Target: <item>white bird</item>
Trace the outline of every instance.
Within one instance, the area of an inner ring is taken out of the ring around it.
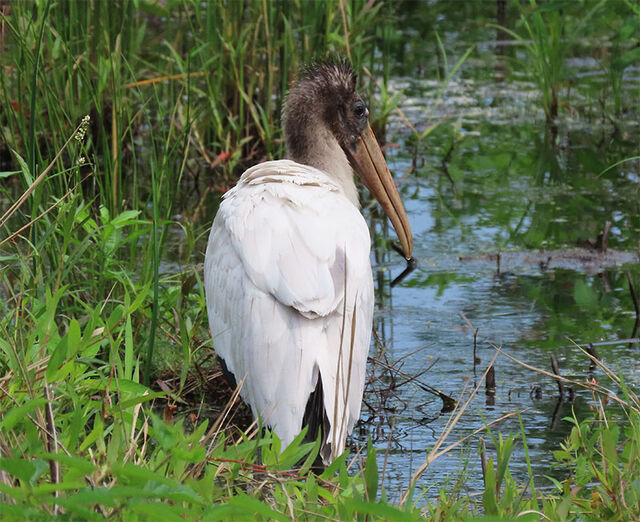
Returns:
[[[273,429],[285,447],[308,425],[307,440],[315,440],[320,432],[322,462],[327,464],[344,451],[346,436],[351,432],[360,412],[371,333],[374,298],[368,227],[361,213],[353,174],[354,170],[382,206],[394,226],[406,258],[411,259],[413,242],[406,213],[381,151],[369,125],[367,107],[355,90],[356,76],[347,62],[314,64],[305,70],[286,98],[283,114],[284,136],[290,160],[268,161],[246,170],[235,187],[226,193],[213,223],[205,255],[204,276],[208,316],[216,352],[230,380],[241,384],[240,396],[251,408],[254,416]]]

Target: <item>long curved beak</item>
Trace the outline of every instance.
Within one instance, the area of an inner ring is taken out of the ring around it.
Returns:
[[[345,151],[352,166],[361,180],[380,204],[390,220],[400,241],[403,254],[407,260],[412,259],[413,243],[413,238],[407,215],[395,184],[386,162],[371,128],[368,124],[367,127],[357,141],[354,148],[345,147]]]

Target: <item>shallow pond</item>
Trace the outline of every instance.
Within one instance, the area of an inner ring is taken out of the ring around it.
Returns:
[[[404,269],[404,263],[383,240],[388,227],[375,216],[369,217],[377,243],[375,276],[378,286],[377,332],[379,340],[371,356],[402,370],[393,376],[381,364],[373,364],[357,442],[373,437],[379,450],[379,469],[385,468],[385,485],[390,497],[402,492],[451,418],[441,413],[443,402],[407,376],[411,376],[457,399],[477,385],[498,348],[529,365],[551,372],[550,355],[556,355],[562,375],[583,382],[592,378],[609,385],[602,371],[591,368],[588,359],[576,346],[639,336],[634,327],[636,316],[627,277],[640,292],[639,248],[640,230],[640,162],[636,159],[606,171],[611,164],[638,154],[638,106],[615,123],[601,114],[595,100],[607,81],[599,62],[588,57],[568,63],[572,76],[589,78],[561,96],[571,111],[562,111],[555,126],[547,126],[536,86],[508,69],[511,62],[496,54],[495,32],[478,30],[470,38],[459,26],[448,47],[452,64],[474,37],[478,47],[438,100],[439,83],[421,76],[421,70],[429,70],[429,53],[434,49],[414,36],[409,45],[413,56],[391,81],[391,93],[403,90],[399,111],[392,114],[387,130],[387,159],[401,189],[414,233],[418,268],[392,289],[388,283]],[[572,425],[561,419],[573,413],[584,419],[592,402],[590,392],[577,390],[575,398],[559,403],[556,381],[518,364],[502,353],[495,359],[496,394],[486,394],[484,384],[450,434],[445,447],[504,414],[520,411],[533,470],[541,487],[552,485],[543,476],[563,473],[552,469],[552,451],[568,434]],[[483,490],[478,437],[486,439],[490,457],[496,455],[486,431],[432,464],[418,484],[425,487],[441,485],[467,465],[466,491],[476,492]],[[605,365],[622,372],[629,383],[640,384],[640,344],[623,341],[596,347]],[[510,467],[513,474],[524,482],[526,470],[522,444],[516,444]],[[639,68],[625,70],[625,96],[638,96]],[[492,426],[493,432],[507,435],[521,432],[517,416]],[[445,121],[424,140],[417,141],[406,119],[420,132],[434,122]],[[441,17],[441,34],[447,34],[447,18]]]

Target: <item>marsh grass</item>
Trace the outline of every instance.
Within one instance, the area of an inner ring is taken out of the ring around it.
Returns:
[[[301,64],[333,54],[350,56],[356,68],[372,59],[381,41],[374,28],[390,15],[376,3],[338,0],[300,4],[293,2],[180,2],[169,5],[123,2],[15,2],[1,12],[4,38],[2,50],[3,73],[0,77],[0,138],[10,159],[3,180],[3,200],[13,202],[24,196],[26,203],[1,222],[6,239],[21,231],[6,254],[4,276],[7,299],[3,313],[11,313],[11,298],[24,302],[24,293],[41,297],[66,285],[61,301],[65,316],[85,313],[81,304],[105,299],[105,314],[125,298],[124,291],[143,296],[145,315],[135,333],[135,358],[145,361],[143,377],[149,383],[156,346],[175,342],[158,333],[170,314],[176,316],[179,343],[184,352],[202,323],[185,319],[185,307],[203,296],[178,293],[179,311],[161,297],[167,286],[181,285],[183,291],[198,289],[198,275],[191,268],[172,276],[163,274],[168,231],[179,211],[182,215],[181,227],[193,237],[192,247],[206,230],[193,227],[189,207],[200,209],[206,195],[229,187],[242,167],[282,153],[278,113],[287,88]],[[74,127],[88,114],[91,122],[84,139],[65,143]],[[372,93],[375,86],[363,76],[363,86]],[[198,195],[202,180],[207,190]]]
[[[424,501],[415,479],[441,456],[458,447],[463,441],[447,441],[477,388],[464,398],[412,481],[400,505],[389,504],[381,487],[375,450],[369,443],[366,460],[349,462],[345,452],[321,475],[308,474],[320,444],[303,444],[304,432],[283,453],[276,437],[253,426],[234,437],[224,426],[238,398],[237,389],[215,423],[201,422],[186,430],[183,422],[160,418],[154,405],[171,399],[171,392],[151,392],[139,383],[139,368],[132,356],[130,317],[138,303],[131,303],[102,322],[99,304],[82,325],[74,319],[64,335],[58,335],[55,323],[61,294],[47,296],[38,317],[34,345],[45,344],[46,357],[38,348],[25,355],[14,352],[11,341],[0,341],[8,370],[0,380],[0,397],[5,412],[0,421],[2,452],[0,459],[0,512],[5,519],[40,518],[58,513],[90,520],[135,517],[142,519],[186,517],[190,519],[247,517],[279,520],[317,517],[341,520],[367,516],[396,520],[417,520],[428,514],[440,520],[460,520],[480,511],[488,515],[576,519],[633,518],[639,514],[640,496],[637,486],[639,441],[638,398],[613,371],[594,360],[620,392],[596,383],[567,382],[591,390],[594,416],[590,419],[567,418],[573,425],[570,436],[554,454],[568,476],[551,491],[537,488],[528,458],[529,483],[520,485],[509,472],[509,461],[519,438],[526,451],[525,431],[505,437],[491,433],[491,426],[502,418],[479,428],[476,434],[487,431],[494,449],[480,448],[486,459],[485,490],[479,502],[454,491],[418,507]],[[96,356],[102,348],[111,353],[111,367],[102,365]],[[622,407],[623,417],[608,410],[614,402]],[[124,355],[114,350],[124,340]]]
[[[602,61],[602,66],[607,75],[608,83],[602,96],[604,107],[608,98],[613,98],[613,110],[608,116],[614,118],[620,117],[623,105],[621,94],[625,69],[639,60],[640,55],[636,49],[639,14],[638,9],[629,2],[609,2],[605,0],[575,4],[558,0],[542,3],[532,0],[528,2],[511,2],[520,16],[515,29],[495,25],[498,29],[518,41],[525,51],[524,57],[516,59],[517,69],[527,71],[540,92],[542,104],[548,123],[552,123],[557,117],[562,106],[571,111],[570,101],[561,99],[561,91],[568,92],[577,79],[571,73],[567,65],[568,59],[579,55],[577,49],[592,37],[610,25],[619,26],[613,38],[611,49],[606,50],[607,59]],[[580,9],[579,15],[573,10]],[[616,20],[615,24],[610,23],[612,19]]]

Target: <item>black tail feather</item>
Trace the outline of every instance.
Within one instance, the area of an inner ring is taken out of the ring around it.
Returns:
[[[228,368],[224,360],[220,357],[218,357],[223,375],[224,379],[233,390],[237,387],[237,383],[234,375]]]
[[[306,405],[302,425],[308,427],[304,442],[315,442],[320,434],[321,438],[321,444],[319,453],[312,467],[313,471],[323,471],[325,468],[323,457],[327,461],[331,454],[331,445],[328,439],[328,435],[330,427],[328,418],[325,410],[323,398],[323,387],[321,375],[319,374],[315,390],[310,395]]]

